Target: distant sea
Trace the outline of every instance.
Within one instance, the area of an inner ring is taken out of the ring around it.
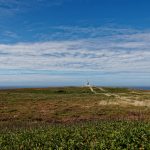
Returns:
[[[130,88],[137,89],[146,90],[150,90],[150,87],[146,87],[142,86],[144,87],[128,87]]]
[[[0,86],[0,89],[14,89],[27,88],[46,88],[51,86]],[[124,86],[126,87],[122,86],[123,87],[117,86],[120,88],[126,88],[137,89],[146,90],[150,90],[150,86],[128,86],[130,87]],[[68,87],[66,86],[60,86],[61,87]],[[60,87],[58,86],[56,86],[56,87]],[[115,87],[117,87],[116,85]],[[53,87],[53,86],[52,85],[52,87]],[[102,85],[102,87],[103,87],[103,86]],[[108,85],[108,87],[109,87],[109,86]],[[54,87],[55,87],[55,86],[54,86]]]
[[[15,89],[28,88],[46,88],[46,86],[0,86],[0,89]]]

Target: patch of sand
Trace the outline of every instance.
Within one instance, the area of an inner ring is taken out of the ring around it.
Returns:
[[[150,101],[143,101],[131,100],[127,99],[125,100],[126,99],[122,100],[110,101],[105,101],[103,100],[99,102],[99,105],[103,105],[101,106],[108,105],[116,105],[125,106],[129,105],[134,106],[139,106],[143,107],[141,106],[146,107],[144,106],[150,107]]]
[[[106,91],[106,90],[102,88],[97,88],[100,90],[104,92]]]
[[[112,96],[114,96],[116,99],[116,101],[103,101],[103,100],[99,102],[99,105],[114,105],[127,106],[129,105],[134,106],[145,106],[150,107],[150,101],[146,100],[148,101],[144,101],[132,100],[128,97],[117,95],[119,94],[105,93],[98,93],[91,87],[93,86],[88,86],[92,93],[97,94],[102,94],[109,97]],[[102,88],[97,88],[100,90],[104,92],[106,92],[106,90]],[[132,91],[131,92],[131,93],[138,94],[139,94],[139,93]]]

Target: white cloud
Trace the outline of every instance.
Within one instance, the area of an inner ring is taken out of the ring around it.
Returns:
[[[84,39],[77,40],[55,41],[42,42],[32,43],[20,43],[5,45],[7,44],[0,44],[0,69],[25,69],[46,70],[71,70],[75,71],[79,70],[86,71],[90,70],[94,71],[109,72],[116,72],[120,71],[131,72],[150,72],[150,49],[149,51],[150,43],[150,33],[132,32],[128,30],[124,30],[123,29],[118,32],[118,31],[114,34],[110,36],[103,37],[103,36],[99,37]],[[93,29],[94,30],[93,35],[97,30]],[[119,33],[123,31],[123,34]],[[125,33],[124,31],[129,31]]]
[[[26,43],[4,44],[0,44],[0,69],[1,83],[12,83],[17,82],[21,85],[22,81],[25,84],[32,82],[35,86],[35,81],[40,84],[43,82],[45,84],[57,82],[66,83],[70,84],[71,82],[76,81],[72,84],[76,85],[78,80],[80,83],[84,80],[94,77],[93,81],[96,85],[99,78],[104,85],[109,84],[115,84],[121,85],[124,81],[124,85],[143,83],[147,86],[149,84],[150,74],[150,32],[148,31],[138,31],[126,29],[108,29],[100,30],[92,29],[93,33],[92,33],[91,28],[87,29],[89,33],[89,30],[92,34],[96,34],[99,35],[94,37],[86,36],[89,38],[82,38],[74,39],[72,38],[64,40],[53,40],[45,42]],[[100,35],[102,33],[94,33],[96,32],[102,32],[100,31],[106,32],[106,36]],[[77,32],[81,32],[79,27]],[[75,30],[74,28],[71,30]]]
[[[21,0],[0,0],[0,19],[4,17],[11,16],[13,16],[19,13],[24,13],[29,12],[34,9],[34,10],[39,9],[42,7],[46,7],[59,6],[63,4],[63,3],[67,1],[67,2],[70,0],[49,0],[51,1],[43,0],[23,0],[25,1]]]

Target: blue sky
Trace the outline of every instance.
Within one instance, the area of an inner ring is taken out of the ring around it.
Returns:
[[[83,85],[88,79],[93,85],[112,86],[150,86],[150,9],[150,0],[24,0],[0,0],[0,86],[52,86],[75,85]]]

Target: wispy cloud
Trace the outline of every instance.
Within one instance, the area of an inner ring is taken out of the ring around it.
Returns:
[[[129,84],[132,78],[136,84],[137,80],[148,81],[150,76],[150,35],[150,31],[142,31],[129,29],[101,28],[92,28],[94,27],[85,28],[69,27],[69,30],[73,30],[65,40],[60,39],[58,40],[51,40],[44,42],[35,42],[7,44],[0,44],[0,71],[1,81],[8,80],[7,76],[13,75],[16,78],[22,76],[21,79],[24,78],[24,81],[29,80],[29,76],[31,76],[30,80],[35,80],[42,77],[44,81],[49,79],[53,81],[52,79],[58,79],[62,78],[62,82],[66,82],[71,80],[75,81],[78,79],[83,80],[87,77],[94,77],[95,80],[100,78],[104,81],[110,80],[111,78],[115,79],[117,77],[116,81],[121,83],[122,79],[127,80]],[[86,33],[90,33],[85,39],[85,36],[75,38],[71,36],[74,35],[74,32]],[[67,26],[64,30],[68,30]],[[89,35],[97,35],[93,37]],[[130,80],[128,78],[130,74]],[[113,83],[114,81],[109,81]],[[148,82],[145,82],[146,85]]]
[[[51,40],[55,39],[60,40],[64,39],[68,40],[69,39],[74,40],[86,38],[94,38],[103,37],[103,39],[107,38],[107,40],[109,36],[111,39],[114,35],[115,37],[116,38],[121,38],[121,35],[124,35],[124,39],[126,35],[127,36],[131,34],[134,35],[132,34],[136,33],[134,34],[139,33],[141,32],[135,29],[125,28],[121,28],[117,26],[108,26],[92,27],[71,26],[60,26],[48,27],[50,28],[43,26],[45,25],[40,25],[40,27],[38,26],[39,27],[34,26],[34,28],[32,27],[31,26],[32,30],[33,31],[38,33],[34,35],[36,39],[37,38],[43,40]],[[48,32],[43,32],[46,30]]]
[[[107,71],[111,72],[120,71],[127,71],[135,72],[133,71],[145,72],[149,72],[150,68],[150,49],[149,51],[150,43],[150,38],[149,40],[150,33],[141,33],[139,32],[135,33],[135,30],[132,34],[130,30],[120,30],[118,31],[112,32],[113,34],[105,37],[101,36],[85,39],[84,38],[77,40],[54,41],[31,43],[19,43],[11,45],[1,44],[0,47],[0,68],[19,69],[23,68],[26,69],[34,69],[57,70],[57,69],[64,70],[93,70],[93,71],[97,70],[107,72]],[[93,28],[93,34],[99,32]],[[102,33],[106,32],[104,29]]]
[[[12,16],[13,15],[20,13],[26,12],[30,12],[33,8],[33,5],[35,10],[40,8],[43,7],[47,7],[58,6],[69,0],[53,0],[49,1],[45,0],[28,0],[24,1],[18,0],[0,0],[0,17]]]
[[[9,31],[5,31],[1,34],[5,37],[12,38],[19,38],[19,34],[18,36],[15,32]]]

